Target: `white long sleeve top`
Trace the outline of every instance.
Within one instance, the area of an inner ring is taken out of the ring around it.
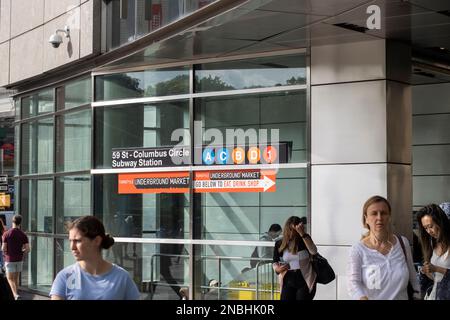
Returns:
[[[399,241],[395,238],[395,243],[388,254],[384,255],[374,249],[369,248],[361,242],[352,246],[349,257],[349,261],[347,269],[348,281],[347,285],[349,294],[353,299],[358,300],[365,295],[371,300],[408,300],[407,291],[408,281],[410,281],[415,291],[419,292],[419,285],[413,263],[411,251],[408,240],[404,237],[402,237],[405,246],[408,262],[406,265],[405,257]]]

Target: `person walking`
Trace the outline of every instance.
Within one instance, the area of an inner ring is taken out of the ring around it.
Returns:
[[[257,246],[253,251],[251,255],[252,260],[250,260],[250,264],[251,268],[255,268],[259,263],[266,263],[257,259],[265,259],[269,258],[269,259],[273,257],[273,247],[261,247]],[[270,226],[267,232],[262,235],[259,240],[262,241],[275,241],[275,242],[281,238],[282,229],[280,225],[275,223]]]
[[[20,295],[18,294],[19,280],[20,273],[22,272],[23,266],[23,256],[30,251],[29,240],[25,233],[21,230],[22,216],[18,215],[14,215],[12,219],[12,228],[7,231],[3,234],[2,247],[4,255],[6,273],[8,282],[16,300],[20,299]]]
[[[280,300],[313,300],[316,290],[316,274],[313,269],[310,256],[317,253],[317,249],[310,235],[306,233],[304,225],[305,220],[295,216],[291,216],[285,223],[283,231],[283,238],[275,242],[273,257],[273,269],[279,275],[279,279],[281,290]]]
[[[3,240],[2,242],[3,236],[3,235],[6,231],[6,228],[4,224],[2,219],[0,217],[0,273],[4,273],[5,272],[4,267],[4,260],[2,246]]]
[[[348,279],[347,287],[349,295],[355,300],[408,300],[407,286],[409,282],[418,296],[419,286],[413,263],[411,250],[407,238],[393,234],[391,224],[391,206],[387,199],[380,196],[373,196],[365,202],[363,207],[362,220],[363,225],[368,231],[359,242],[353,245],[350,251],[347,273]]]
[[[435,204],[430,204],[419,210],[417,214],[417,220],[419,228],[420,241],[423,253],[424,260],[424,264],[421,271],[425,275],[432,280],[432,285],[425,296],[425,300],[450,300],[450,259],[449,255],[450,247],[450,222],[446,214],[441,207]]]
[[[109,234],[105,234],[105,230],[104,226],[100,220],[93,216],[84,216],[75,220],[68,226],[70,247],[73,255],[78,262],[61,270],[57,275],[54,281],[49,295],[52,300],[138,300],[140,295],[136,285],[131,278],[127,271],[122,268],[103,259],[101,250],[110,248],[114,244],[114,240]]]

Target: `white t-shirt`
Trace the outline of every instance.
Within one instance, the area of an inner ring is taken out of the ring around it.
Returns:
[[[408,300],[407,289],[408,281],[410,281],[415,291],[419,292],[419,286],[413,263],[411,251],[408,240],[402,236],[408,259],[408,266],[406,263],[403,251],[398,239],[387,255],[384,255],[374,249],[369,248],[361,242],[353,245],[350,251],[348,267],[347,269],[348,281],[347,285],[349,294],[353,299],[358,300],[363,296],[367,296],[371,300]]]

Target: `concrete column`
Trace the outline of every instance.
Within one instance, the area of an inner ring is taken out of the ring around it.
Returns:
[[[410,51],[408,47],[383,40],[368,41],[328,45],[311,48],[311,219],[312,235],[320,250],[330,261],[336,269],[337,279],[334,283],[334,290],[328,285],[323,291],[319,285],[318,298],[347,299],[346,270],[348,251],[351,245],[359,240],[364,231],[361,220],[363,203],[371,196],[377,194],[388,198],[393,208],[393,222],[395,231],[406,236],[412,241],[411,196],[412,192],[411,165],[411,92],[407,83],[410,72]]]

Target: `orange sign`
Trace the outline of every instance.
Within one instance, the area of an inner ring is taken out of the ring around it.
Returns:
[[[1,193],[0,196],[0,207],[10,207],[11,203],[10,199],[10,195],[8,194]]]
[[[189,172],[160,172],[156,173],[148,173],[126,174],[118,174],[118,194],[133,194],[156,193],[184,193],[189,192],[189,185],[190,181]]]
[[[220,192],[276,192],[276,173],[270,170],[246,169],[248,170],[228,170],[206,171],[198,171],[194,173],[194,193]],[[188,193],[190,181],[189,172],[160,172],[156,173],[118,174],[118,194],[124,194],[166,193]]]
[[[274,171],[268,170],[257,170],[250,169],[246,170],[231,170],[209,171],[194,172],[194,192],[198,193],[215,192],[276,192],[276,175]]]

